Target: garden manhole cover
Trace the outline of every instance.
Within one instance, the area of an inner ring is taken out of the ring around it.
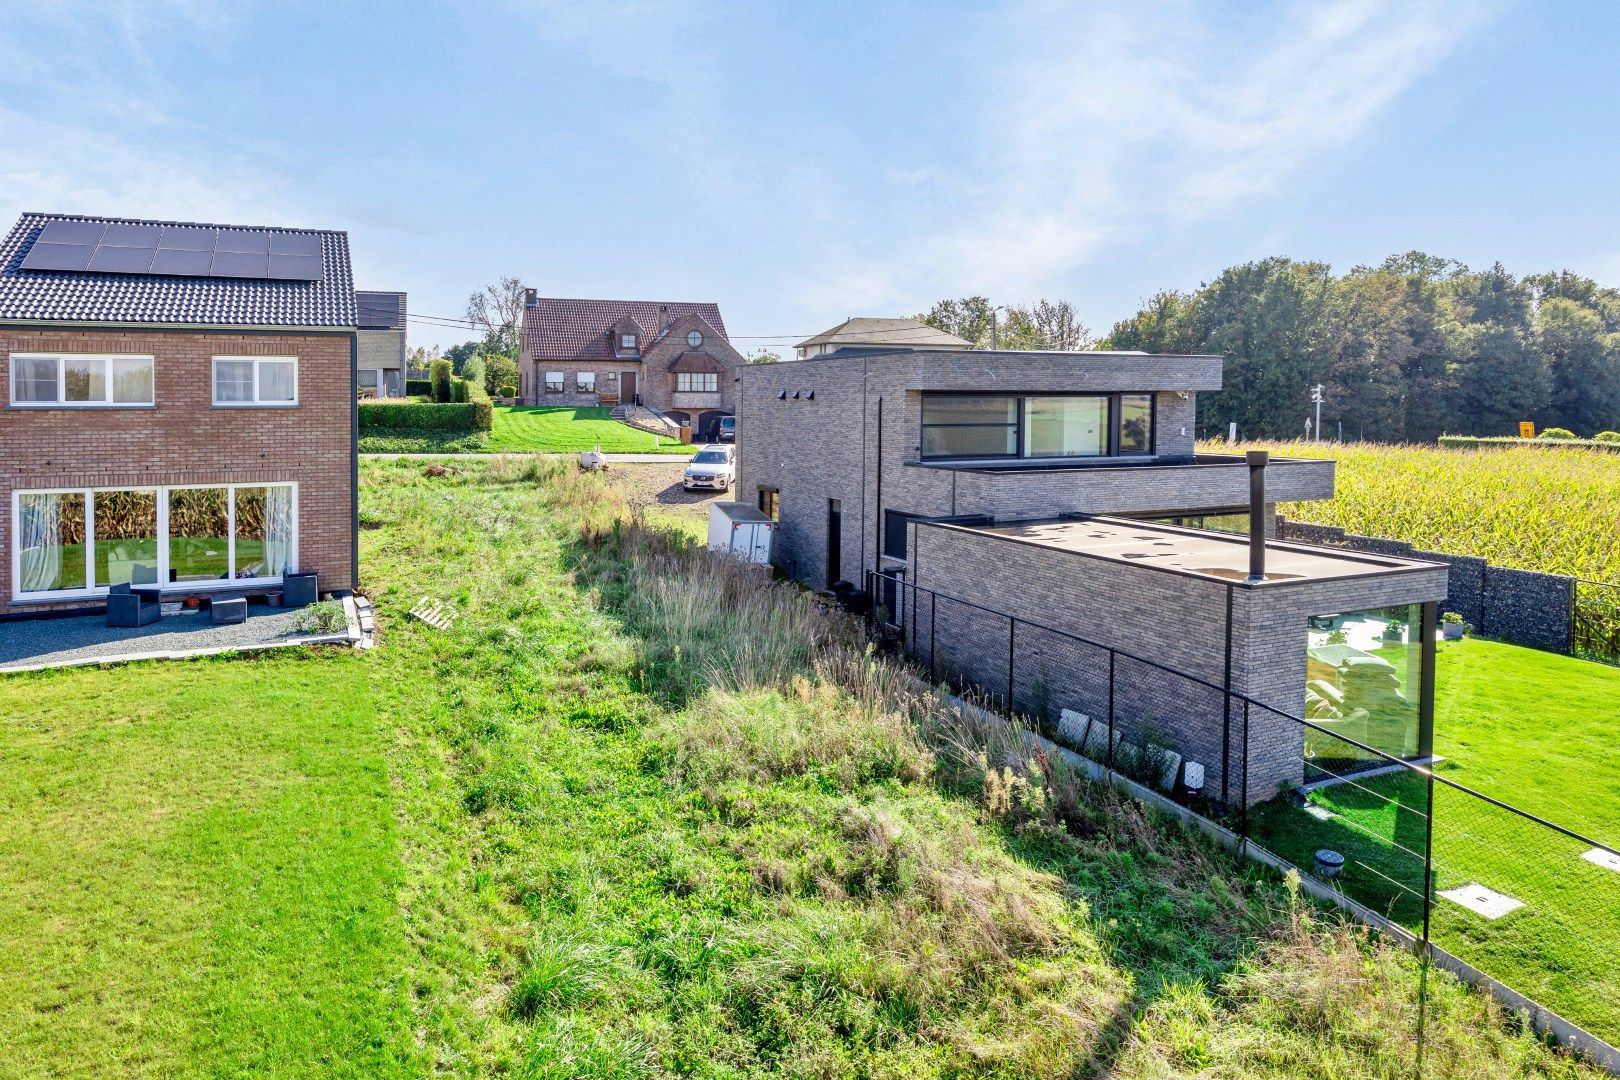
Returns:
[[[1496,892],[1476,883],[1471,883],[1454,889],[1438,892],[1439,896],[1450,900],[1491,920],[1497,919],[1523,906],[1522,902]]]
[[[1593,848],[1583,854],[1582,858],[1597,865],[1620,873],[1620,855],[1600,848]]]

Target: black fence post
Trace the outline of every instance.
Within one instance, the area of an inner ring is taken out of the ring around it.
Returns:
[[[1226,588],[1223,696],[1222,744],[1221,753],[1221,806],[1223,814],[1230,801],[1229,779],[1230,763],[1230,736],[1232,675],[1234,586],[1228,584]]]
[[[1431,961],[1430,924],[1432,902],[1433,862],[1432,856],[1434,809],[1434,776],[1431,765],[1426,770],[1426,829],[1424,847],[1421,952],[1418,1021],[1415,1069],[1415,1075],[1421,1080],[1423,1072],[1426,1026],[1426,1009],[1428,972]]]
[[[937,621],[937,592],[930,590],[931,603],[930,608],[929,641],[929,659],[930,683],[937,686],[936,650],[935,648],[936,638],[935,630]]]
[[[1106,726],[1108,731],[1106,753],[1107,765],[1110,770],[1114,768],[1115,716],[1116,671],[1117,653],[1111,648],[1108,653],[1109,663],[1108,689]]]
[[[1241,836],[1246,841],[1249,837],[1249,801],[1248,796],[1249,760],[1250,700],[1245,696],[1243,710],[1242,767],[1240,795],[1241,803]]]
[[[1016,617],[1009,614],[1009,634],[1008,645],[1006,707],[1008,718],[1012,719],[1015,709],[1015,680],[1014,657],[1016,626],[1017,622]]]

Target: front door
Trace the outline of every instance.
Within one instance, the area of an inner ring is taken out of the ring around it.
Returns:
[[[639,404],[637,397],[637,373],[633,371],[625,371],[620,374],[621,403],[628,405]]]

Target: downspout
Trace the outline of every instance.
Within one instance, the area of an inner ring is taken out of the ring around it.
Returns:
[[[876,446],[875,450],[876,468],[875,489],[874,570],[881,571],[881,561],[883,553],[883,538],[884,534],[882,488],[882,447],[883,399],[880,395],[876,403]]]
[[[351,356],[351,384],[349,398],[351,417],[351,590],[360,585],[359,564],[359,542],[360,520],[359,496],[358,404],[358,331],[350,332]]]

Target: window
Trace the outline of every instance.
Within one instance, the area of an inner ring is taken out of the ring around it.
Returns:
[[[687,336],[687,340],[690,347],[698,347],[702,345],[704,340],[703,336],[700,332],[693,330]]]
[[[637,335],[633,333],[626,333],[621,335],[620,341],[622,350],[627,351],[634,351],[638,348],[637,339]]]
[[[1072,395],[965,395],[924,393],[922,405],[922,457],[926,459],[1020,457],[1032,459],[1148,455],[1153,452],[1153,396],[1147,393]]]
[[[1109,450],[1109,401],[1106,397],[1082,396],[1078,397],[1029,397],[1024,402],[1026,440],[1024,454],[1029,457],[1105,456]]]
[[[718,388],[718,373],[686,372],[677,372],[676,392],[716,392]]]
[[[213,363],[214,405],[247,406],[255,405],[288,406],[297,404],[297,360],[290,357],[215,357]]]
[[[1120,397],[1120,417],[1119,454],[1148,454],[1152,452],[1153,429],[1153,400],[1150,394],[1125,394]]]
[[[575,375],[577,391],[587,393],[594,393],[596,389],[596,374],[593,372],[579,372]]]
[[[11,356],[11,400],[14,405],[31,406],[54,405],[77,407],[151,406],[154,402],[154,358],[150,356],[109,355],[47,355],[16,353]]]
[[[14,592],[19,597],[102,593],[110,585],[133,582],[279,581],[296,563],[296,489],[292,484],[127,489],[17,492],[13,506]]]
[[[544,393],[560,394],[564,392],[565,373],[558,371],[547,371],[544,378]]]
[[[967,395],[924,395],[922,407],[922,457],[927,458],[952,457],[1012,457],[1018,454],[1018,440],[1020,399],[1008,396]]]
[[[381,371],[377,369],[358,369],[357,374],[358,395],[363,398],[372,398],[382,396],[381,390],[382,384]]]
[[[758,509],[773,521],[779,520],[779,489],[764,487],[760,487],[758,495]]]

